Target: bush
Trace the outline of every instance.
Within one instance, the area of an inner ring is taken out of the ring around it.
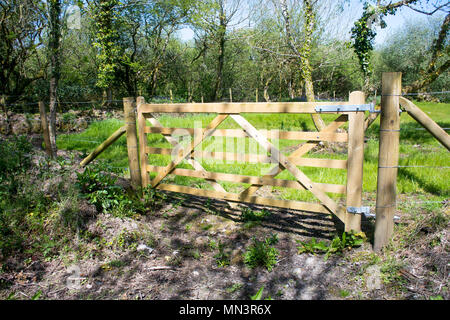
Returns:
[[[29,155],[32,149],[31,143],[27,140],[25,136],[14,136],[9,139],[0,139],[0,195],[3,200],[11,194],[17,193],[17,176],[24,172],[29,168],[31,163]]]
[[[142,189],[142,198],[135,192],[128,194],[127,190],[117,184],[118,178],[113,176],[114,170],[108,164],[100,163],[86,168],[84,172],[77,174],[77,185],[82,194],[90,203],[95,205],[98,211],[109,213],[119,217],[129,217],[137,213],[144,213],[150,209],[154,209],[157,206],[165,199],[162,194],[151,188]]]
[[[21,184],[20,176],[30,167],[31,162],[29,156],[29,154],[32,149],[31,143],[23,136],[14,136],[9,139],[0,139],[0,241],[0,252],[6,255],[16,250],[20,250],[22,246],[26,220],[27,211],[32,208],[32,203],[29,192],[22,192],[23,186],[29,186],[29,184]]]

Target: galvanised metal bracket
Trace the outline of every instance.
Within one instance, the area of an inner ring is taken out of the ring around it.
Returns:
[[[370,215],[370,207],[366,207],[362,206],[364,207],[347,207],[347,211],[348,213],[357,214],[364,214],[365,216]]]
[[[315,107],[315,111],[318,113],[327,112],[351,112],[368,111],[371,113],[380,113],[381,111],[375,109],[375,106],[372,102],[371,104],[353,105],[341,105],[319,106]]]
[[[374,214],[370,213],[370,207],[347,207],[347,212],[350,213],[355,214],[359,214],[363,215],[367,218],[376,218],[376,214]],[[399,220],[400,218],[401,217],[395,216],[394,215],[394,220]]]

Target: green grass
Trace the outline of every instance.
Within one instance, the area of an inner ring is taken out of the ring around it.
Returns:
[[[404,112],[401,116],[401,140],[399,166],[447,166],[450,162],[450,153],[425,130],[414,130],[422,127],[418,123]],[[400,168],[398,174],[397,189],[399,193],[425,194],[441,200],[450,195],[449,169],[429,168]],[[59,136],[57,142],[59,149],[78,150],[88,153],[125,123],[116,119],[92,123],[84,133]],[[245,118],[258,129],[278,129],[288,131],[315,131],[310,115],[294,114],[243,114]],[[365,134],[368,140],[365,146],[365,158],[363,178],[363,192],[375,192],[377,185],[378,138],[379,120],[378,118]],[[265,150],[258,146],[254,141],[247,138],[226,138],[212,137],[200,146],[206,151],[217,151],[266,154]],[[261,164],[230,162],[225,163],[209,159],[201,159],[201,163],[207,171],[257,176],[271,168],[274,164]],[[158,119],[164,127],[191,128],[200,123],[203,128],[214,118],[216,114],[188,114],[181,116],[175,116],[164,114]],[[299,167],[314,182],[341,184],[346,184],[346,170],[321,168]],[[99,157],[109,162],[112,166],[127,167],[128,163],[125,137],[122,137]],[[443,127],[450,127],[450,104],[440,103],[416,103],[419,107]],[[283,199],[307,201],[317,201],[310,192],[283,188],[274,188]],[[210,185],[202,179],[169,175],[164,182],[209,189]],[[148,145],[157,148],[172,148],[161,134],[148,134]],[[273,142],[287,155],[295,149],[302,141],[277,140]],[[172,157],[163,155],[149,155],[149,164],[156,166],[166,166]],[[330,154],[317,153],[313,154],[309,153],[306,157],[341,159],[346,159],[347,155],[343,152]],[[220,182],[228,192],[239,192],[250,185],[225,182]],[[229,117],[218,128],[236,129],[240,127]],[[285,170],[276,178],[294,180],[293,176]],[[323,115],[325,122],[329,123],[335,119],[336,115]],[[194,169],[184,161],[177,167],[181,168]],[[341,195],[329,194],[332,198],[339,199]],[[84,142],[80,140],[98,141],[98,143]],[[183,146],[189,141],[182,141]]]

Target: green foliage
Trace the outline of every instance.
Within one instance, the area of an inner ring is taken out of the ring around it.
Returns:
[[[27,170],[30,166],[30,160],[28,155],[32,148],[31,144],[25,136],[14,136],[9,139],[4,139],[0,138],[0,154],[2,155],[0,158],[0,194],[2,198],[10,193],[15,193],[16,189],[16,177]]]
[[[82,172],[77,174],[77,182],[76,184],[80,191],[90,203],[95,205],[98,211],[109,213],[119,217],[129,217],[138,213],[144,213],[153,209],[160,205],[165,199],[165,195],[150,187],[141,190],[141,197],[135,192],[129,193],[121,186],[117,184],[118,177],[113,175],[114,169],[108,164],[101,162],[95,165],[91,165]]]
[[[257,240],[255,237],[252,239],[253,243],[249,248],[244,254],[244,263],[249,267],[253,269],[259,266],[265,267],[268,271],[272,271],[273,267],[276,265],[279,254],[278,250],[271,246],[278,242],[276,235],[272,235],[272,236],[265,238],[264,241]]]
[[[214,257],[216,260],[217,266],[221,268],[230,265],[230,256],[231,256],[230,252],[226,249],[224,244],[220,241],[219,241],[218,245],[210,243],[210,247],[212,248],[217,246],[218,251],[219,251]]]
[[[257,301],[259,300],[263,300],[263,296],[264,286],[262,286],[255,295],[251,296],[250,299],[253,300]],[[264,300],[274,300],[270,297],[272,296],[267,296],[269,297],[264,298]]]
[[[123,209],[132,203],[124,194],[124,189],[116,185],[117,177],[113,177],[109,172],[113,169],[106,165],[88,166],[82,173],[77,173],[77,185],[82,193],[88,199],[90,203],[94,204],[99,211],[109,212],[114,208],[119,207]]]
[[[0,139],[0,179],[0,252],[6,254],[16,250],[21,250],[25,235],[24,230],[29,226],[27,216],[28,212],[32,210],[45,208],[48,203],[47,199],[44,199],[40,193],[33,188],[32,184],[22,181],[27,178],[24,174],[31,164],[29,154],[32,148],[26,137],[17,137],[15,136],[10,139]]]
[[[373,41],[376,35],[374,30],[375,26],[372,24],[376,18],[380,19],[381,28],[386,28],[386,24],[383,19],[386,15],[391,14],[391,15],[395,14],[396,10],[395,8],[391,8],[380,6],[375,7],[366,2],[363,8],[363,16],[355,22],[354,26],[351,30],[353,42],[352,45],[359,59],[361,68],[365,75],[370,76],[372,72],[372,68],[370,62],[371,53],[373,50]]]
[[[116,22],[118,18],[118,6],[120,2],[119,0],[99,0],[97,4],[93,8],[94,13],[93,17],[97,28],[96,37],[96,42],[93,43],[93,46],[98,49],[97,58],[99,62],[98,79],[96,85],[101,88],[107,88],[112,84],[115,79],[115,74],[119,61],[119,49],[117,44],[118,38],[118,32]]]
[[[346,249],[350,249],[354,247],[358,247],[362,245],[366,238],[365,234],[361,232],[356,234],[351,232],[351,233],[344,232],[341,237],[336,237],[329,243],[322,241],[317,242],[316,238],[312,238],[309,242],[296,241],[302,245],[298,247],[298,254],[306,253],[310,253],[314,254],[319,253],[325,253],[324,260],[327,260],[331,254],[338,253],[342,253]]]
[[[340,296],[343,298],[345,298],[349,296],[350,294],[350,292],[346,290],[342,289],[341,291],[340,289]]]
[[[244,222],[246,227],[250,227],[260,222],[266,218],[267,217],[271,215],[271,212],[268,211],[264,209],[260,211],[255,211],[247,207],[245,207],[242,211],[241,217],[241,221]]]

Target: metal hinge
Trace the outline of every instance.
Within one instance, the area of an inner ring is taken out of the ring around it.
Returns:
[[[370,207],[347,207],[347,212],[350,213],[355,214],[359,214],[363,215],[367,218],[371,218],[375,219],[376,218],[376,214],[370,213]],[[398,220],[401,218],[398,216],[394,216],[394,220]]]
[[[347,207],[347,211],[348,213],[359,214],[364,214],[365,216],[370,215],[370,207]]]
[[[326,112],[351,112],[368,111],[371,113],[380,113],[380,110],[375,110],[375,106],[372,102],[371,104],[353,105],[341,105],[319,106],[315,107],[315,111],[319,113]]]

